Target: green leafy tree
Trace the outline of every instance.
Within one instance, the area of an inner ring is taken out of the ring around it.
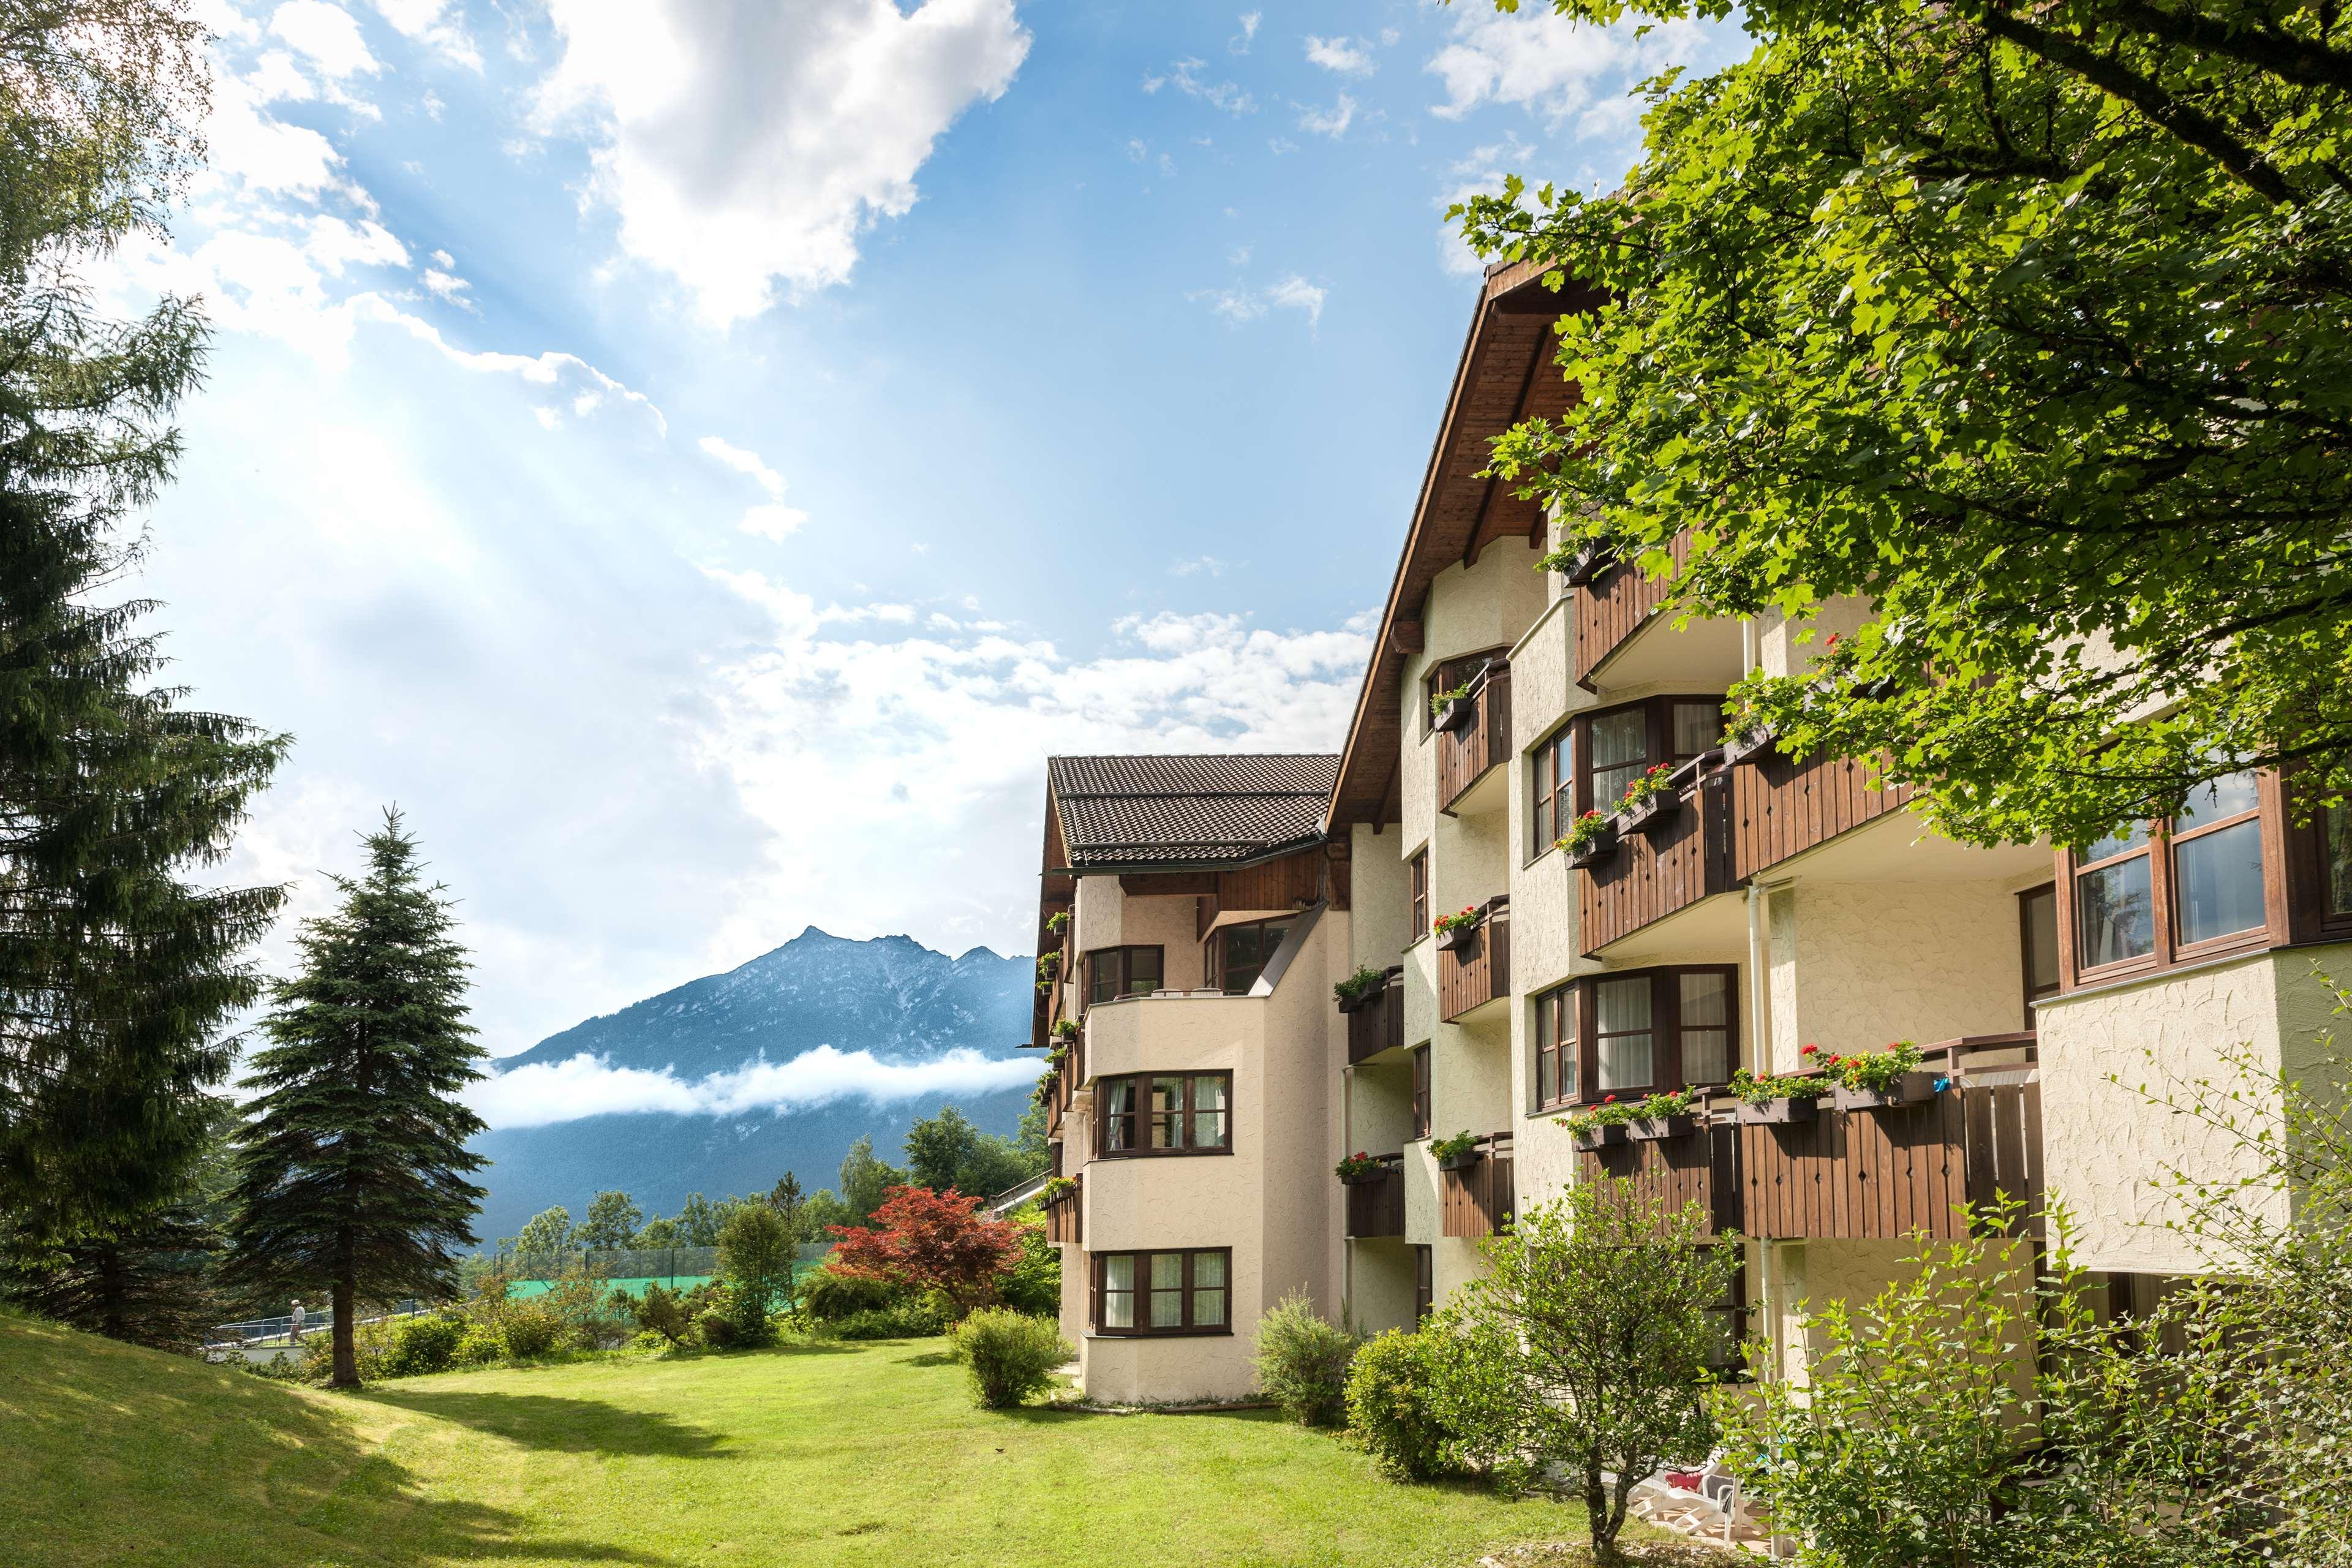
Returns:
[[[862,1226],[882,1205],[891,1188],[907,1184],[907,1174],[874,1156],[870,1137],[862,1136],[852,1145],[840,1168],[841,1198],[851,1216],[849,1223]]]
[[[726,1217],[724,1204],[714,1204],[699,1192],[688,1194],[676,1219],[680,1245],[698,1247],[716,1246]]]
[[[2091,842],[2122,821],[2171,816],[2199,781],[2258,764],[2301,766],[2312,795],[2341,799],[2352,775],[2352,471],[2340,458],[2352,426],[2351,190],[2352,12],[2327,0],[1756,0],[1738,10],[1757,46],[1750,58],[1699,79],[1659,84],[1640,163],[1609,196],[1510,183],[1457,210],[1484,254],[1538,263],[1581,310],[1562,324],[1558,362],[1580,394],[1562,417],[1524,425],[1496,445],[1495,468],[1566,518],[1563,556],[1596,544],[1672,583],[1671,606],[1698,616],[1838,617],[1784,675],[1752,675],[1733,692],[1742,725],[1769,724],[1789,750],[1882,759],[1885,776],[1917,784],[1945,830],[1969,840]],[[1730,15],[1729,0],[1555,0],[1559,13],[1592,21]]]
[[[261,993],[243,954],[281,907],[279,889],[205,889],[186,879],[224,858],[249,802],[283,756],[284,742],[239,720],[183,708],[184,692],[152,683],[163,662],[156,633],[139,629],[153,605],[103,597],[133,569],[144,544],[135,519],[170,480],[181,447],[170,416],[200,378],[206,329],[194,300],[168,296],[136,320],[105,313],[89,275],[126,241],[168,243],[164,218],[201,164],[207,93],[203,27],[171,0],[7,0],[0,14],[0,1212],[25,1243],[130,1249],[174,1226],[209,1115],[205,1090],[226,1076],[232,1055],[223,1029]]]
[[[1711,1245],[1698,1205],[1677,1212],[1645,1197],[1630,1181],[1610,1178],[1571,1183],[1557,1201],[1534,1206],[1509,1229],[1483,1243],[1487,1268],[1459,1289],[1431,1328],[1446,1349],[1433,1407],[1451,1437],[1449,1459],[1510,1476],[1557,1462],[1585,1505],[1593,1554],[1604,1568],[1623,1561],[1617,1548],[1632,1488],[1670,1458],[1698,1459],[1708,1452],[1714,1430],[1704,1398],[1721,1339],[1710,1309],[1727,1295],[1737,1265],[1731,1247]]]
[[[464,1145],[486,1126],[457,1097],[484,1075],[464,1000],[468,965],[443,887],[423,882],[413,840],[396,811],[387,810],[381,828],[364,837],[370,868],[362,879],[333,878],[341,900],[331,913],[306,921],[298,941],[300,973],[278,987],[263,1027],[270,1044],[255,1057],[248,1086],[257,1089],[239,1143],[238,1213],[231,1227],[230,1274],[260,1284],[329,1279],[333,1308],[333,1384],[346,1387],[359,1381],[352,1338],[360,1295],[449,1295],[456,1289],[455,1247],[470,1246],[483,1191],[465,1178],[486,1163]]]
[[[834,1227],[852,1224],[853,1217],[847,1205],[830,1189],[820,1189],[805,1200],[799,1214],[795,1237],[799,1243],[809,1244],[825,1241],[830,1237]]]
[[[934,1117],[915,1121],[905,1136],[904,1151],[908,1163],[907,1179],[914,1184],[942,1192],[952,1190],[977,1196],[989,1196],[1016,1185],[1045,1167],[1043,1158],[1034,1159],[1017,1142],[988,1134],[974,1125],[956,1107],[947,1105]]]
[[[736,1206],[722,1227],[719,1242],[718,1270],[729,1286],[730,1316],[742,1344],[759,1343],[769,1336],[768,1318],[791,1298],[796,1243],[782,1216],[766,1204],[753,1203]]]
[[[632,1245],[643,1218],[643,1212],[624,1191],[602,1191],[593,1197],[585,1217],[574,1234],[575,1244],[591,1251],[614,1250]]]
[[[577,1245],[575,1229],[568,1209],[559,1205],[551,1207],[533,1216],[511,1240],[509,1248],[519,1259],[540,1260],[557,1260],[568,1249]]]
[[[678,1225],[675,1219],[658,1216],[644,1224],[630,1244],[638,1248],[666,1248],[682,1245]]]

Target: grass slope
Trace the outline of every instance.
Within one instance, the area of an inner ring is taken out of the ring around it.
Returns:
[[[1360,1453],[1264,1413],[1183,1416],[977,1412],[937,1341],[794,1348],[746,1355],[478,1372],[383,1384],[357,1397],[331,1396],[0,1316],[0,1558],[26,1568],[122,1563],[307,1565],[395,1563],[900,1565],[1307,1564],[1378,1568],[1465,1562],[1497,1544],[1581,1535],[1578,1510],[1546,1500],[1506,1501],[1465,1488],[1395,1486],[1378,1479]]]

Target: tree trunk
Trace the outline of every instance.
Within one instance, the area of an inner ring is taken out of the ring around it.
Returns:
[[[1616,1541],[1622,1522],[1622,1512],[1613,1518],[1608,1505],[1609,1494],[1597,1459],[1588,1458],[1585,1465],[1583,1491],[1588,1518],[1588,1529],[1597,1568],[1613,1568],[1621,1561],[1616,1550]]]
[[[355,1343],[355,1314],[356,1287],[355,1271],[346,1266],[332,1284],[332,1372],[329,1386],[339,1388],[357,1387],[361,1382],[356,1366]]]

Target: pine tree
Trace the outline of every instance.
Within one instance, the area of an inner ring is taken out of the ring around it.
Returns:
[[[425,885],[398,811],[386,810],[383,828],[364,837],[371,867],[364,879],[335,878],[340,907],[303,924],[299,976],[278,986],[262,1028],[272,1044],[256,1055],[247,1086],[258,1089],[239,1138],[238,1211],[230,1226],[229,1278],[258,1284],[294,1284],[323,1277],[331,1281],[334,1386],[357,1384],[353,1324],[360,1298],[455,1293],[457,1248],[475,1243],[470,1223],[485,1194],[465,1178],[486,1163],[464,1145],[486,1125],[456,1097],[482,1074],[464,998],[469,964],[442,885]]]
[[[161,235],[163,215],[202,159],[204,29],[173,0],[0,0],[0,1202],[16,1241],[39,1249],[136,1237],[185,1198],[188,1168],[204,1143],[205,1089],[226,1076],[232,1054],[220,1028],[259,997],[259,981],[240,955],[275,917],[280,890],[202,889],[181,879],[192,868],[217,863],[284,745],[236,719],[181,709],[182,692],[148,684],[163,662],[143,601],[97,602],[141,552],[135,517],[168,480],[180,448],[170,411],[199,380],[205,327],[193,301],[166,297],[141,320],[117,320],[98,310],[83,272],[131,237]]]

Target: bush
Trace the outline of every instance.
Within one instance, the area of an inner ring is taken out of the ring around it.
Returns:
[[[394,1325],[383,1356],[383,1373],[390,1378],[445,1372],[457,1363],[458,1351],[468,1331],[465,1318],[453,1312],[436,1312],[429,1315],[407,1319]]]
[[[1300,1425],[1317,1426],[1339,1424],[1344,1414],[1349,1364],[1361,1342],[1359,1336],[1323,1319],[1305,1292],[1293,1292],[1260,1318],[1255,1366],[1259,1387]]]
[[[1059,1247],[1046,1240],[1043,1221],[1024,1221],[1019,1225],[1021,1253],[1011,1272],[999,1283],[999,1303],[1019,1313],[1057,1319],[1061,1310],[1062,1267]]]
[[[744,1348],[744,1337],[735,1314],[723,1306],[711,1306],[699,1312],[694,1320],[695,1337],[706,1347],[720,1351]]]
[[[478,1367],[496,1363],[505,1353],[504,1342],[494,1324],[474,1321],[467,1323],[454,1352],[453,1361],[457,1367]]]
[[[520,1361],[540,1358],[551,1353],[564,1338],[567,1325],[558,1313],[535,1300],[508,1302],[497,1320],[496,1331],[504,1358]]]
[[[1051,1387],[1053,1371],[1074,1358],[1076,1351],[1060,1334],[1055,1321],[1005,1309],[981,1309],[968,1315],[952,1331],[954,1353],[965,1363],[977,1404],[988,1409],[1010,1408]]]
[[[1432,1409],[1433,1386],[1442,1349],[1429,1334],[1390,1330],[1372,1338],[1356,1351],[1347,1379],[1345,1399],[1348,1426],[1382,1472],[1397,1479],[1425,1480],[1451,1472],[1444,1450],[1453,1435]]]
[[[877,1275],[835,1270],[828,1265],[807,1272],[799,1285],[798,1306],[803,1317],[815,1323],[837,1322],[856,1314],[887,1309],[909,1300],[907,1289]]]
[[[642,1297],[630,1302],[630,1310],[642,1336],[651,1334],[670,1346],[681,1346],[688,1342],[694,1331],[694,1311],[688,1308],[688,1298],[656,1282],[648,1282]]]
[[[934,1337],[947,1331],[951,1316],[946,1304],[933,1297],[917,1300],[904,1300],[887,1307],[857,1312],[826,1325],[824,1331],[831,1338],[851,1341]]]

